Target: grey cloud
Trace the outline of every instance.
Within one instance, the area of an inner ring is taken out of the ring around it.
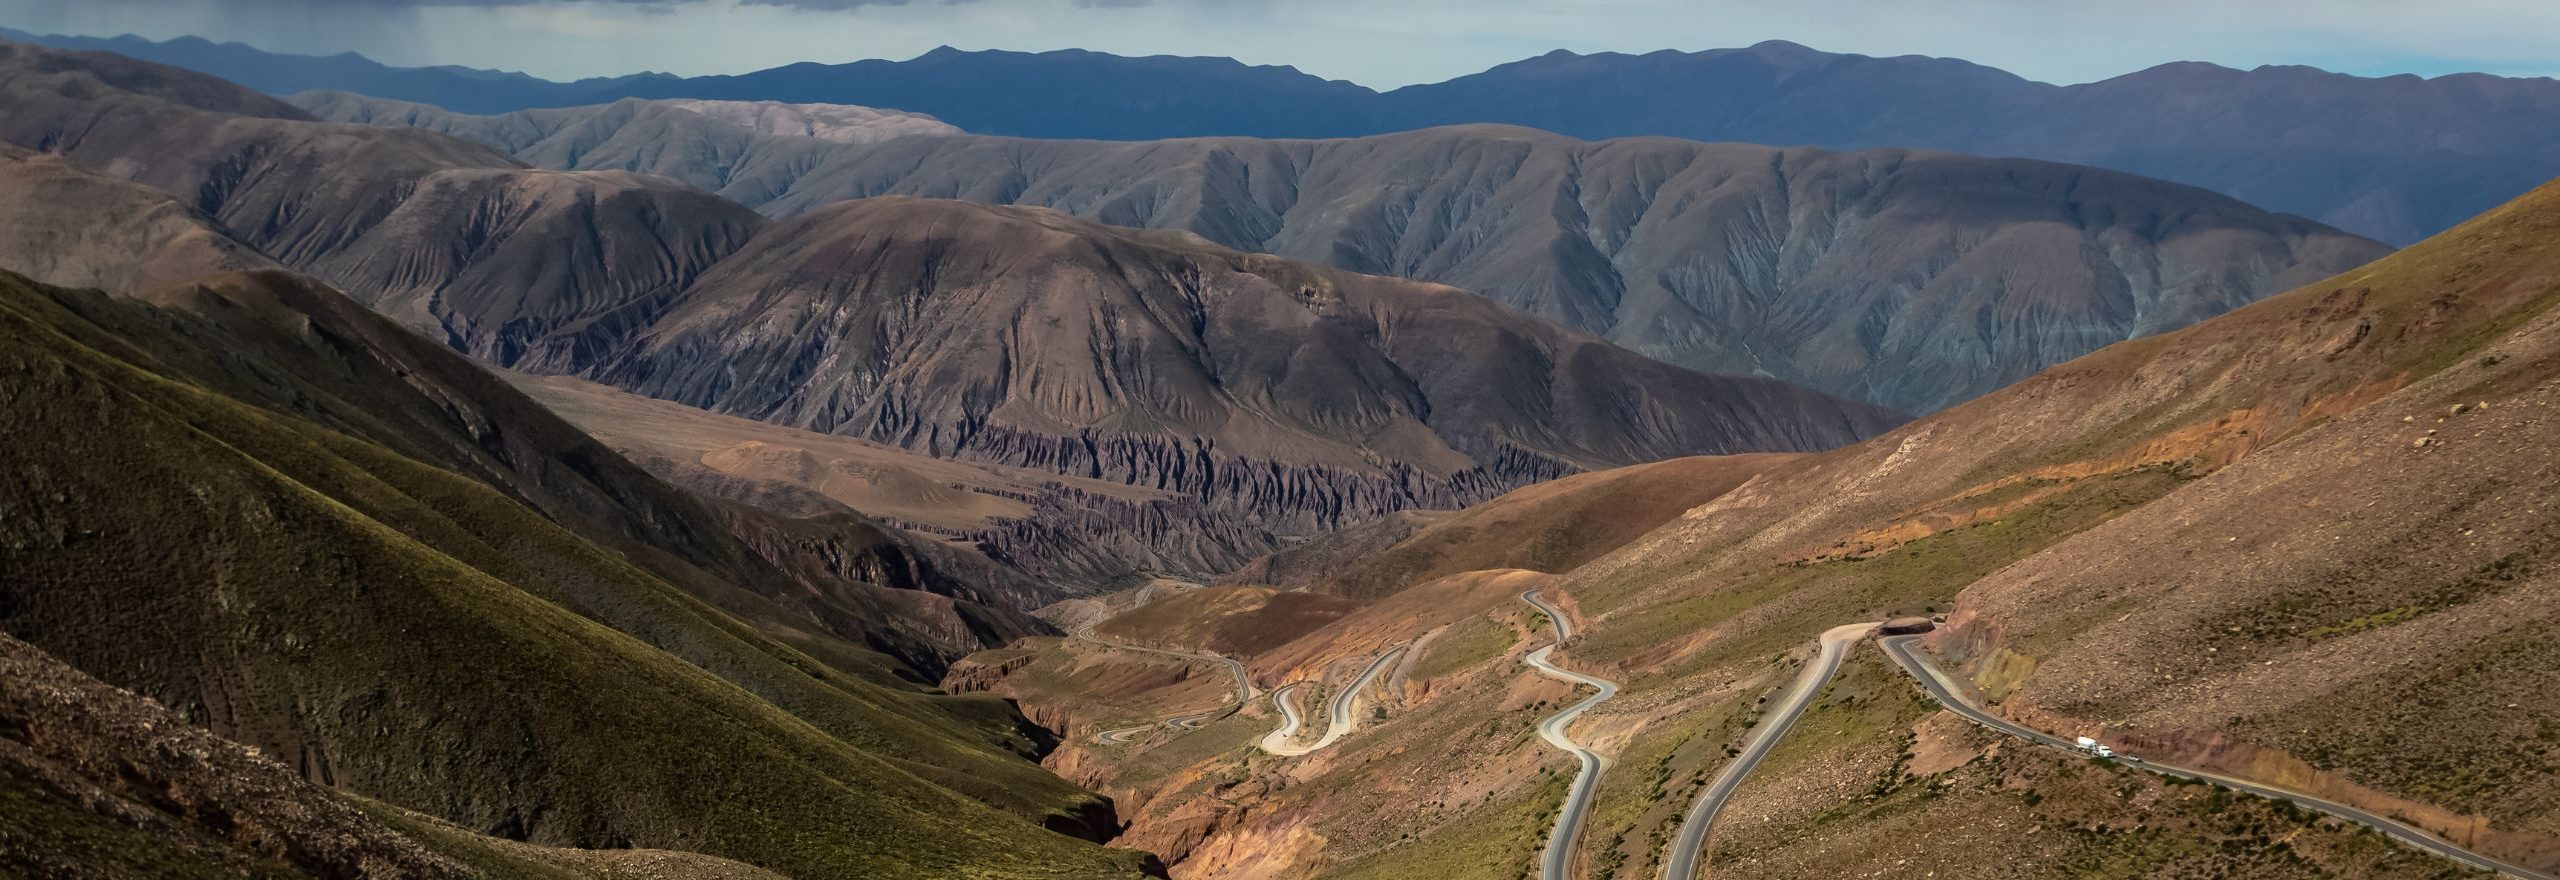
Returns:
[[[351,9],[411,9],[435,7],[467,7],[488,8],[568,5],[577,2],[599,3],[650,10],[671,10],[675,7],[704,5],[708,0],[204,0],[197,5],[219,5],[237,7],[273,7]],[[844,11],[873,6],[954,5],[972,0],[739,0],[743,5],[776,7],[813,11]],[[89,0],[108,6],[135,7],[181,5],[170,0]],[[1102,0],[1106,2],[1127,2],[1123,0]]]
[[[768,6],[819,12],[844,11],[877,6],[907,6],[960,5],[974,0],[740,0],[746,5]]]

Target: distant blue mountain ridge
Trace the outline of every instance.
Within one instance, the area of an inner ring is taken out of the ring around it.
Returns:
[[[1699,52],[1552,53],[1451,80],[1382,92],[1280,66],[1252,66],[1222,57],[1130,57],[1078,50],[1033,53],[939,49],[909,60],[793,64],[737,75],[682,77],[655,72],[557,83],[518,73],[455,67],[397,68],[350,53],[324,57],[272,53],[235,43],[30,35],[0,28],[0,37],[68,49],[103,50],[210,73],[276,95],[333,89],[476,114],[605,103],[625,98],[690,98],[850,104],[927,113],[975,133],[1038,138],[1141,140],[1194,137],[1335,138],[1467,123],[1507,123],[1589,139],[1649,136],[1847,149],[1893,146],[2094,165],[2195,185],[2399,245],[2423,239],[2560,175],[2560,81],[2484,75],[2358,77],[2301,67],[2237,69],[2195,62],[2172,63],[2095,83],[2058,87],[1959,59],[1832,54],[1785,42]]]

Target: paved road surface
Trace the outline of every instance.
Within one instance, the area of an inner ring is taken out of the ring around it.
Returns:
[[[1259,745],[1267,753],[1287,757],[1301,756],[1326,748],[1356,728],[1357,720],[1353,712],[1355,701],[1408,647],[1400,645],[1380,654],[1347,686],[1335,694],[1329,704],[1327,729],[1318,741],[1305,746],[1290,745],[1289,740],[1295,736],[1301,723],[1299,712],[1293,703],[1294,693],[1303,683],[1293,683],[1274,693],[1272,697],[1283,713],[1283,725],[1260,740]]]
[[[1520,598],[1548,618],[1557,630],[1556,641],[1559,645],[1573,637],[1572,623],[1570,619],[1538,597],[1540,590],[1532,589],[1521,594]]]
[[[1259,747],[1268,753],[1292,756],[1306,752],[1291,752],[1288,743],[1297,733],[1301,725],[1302,717],[1294,701],[1296,691],[1305,686],[1304,681],[1285,685],[1270,694],[1283,716],[1282,724],[1259,741]]]
[[[1567,733],[1569,726],[1585,712],[1617,694],[1618,686],[1613,682],[1569,671],[1551,664],[1549,656],[1558,645],[1545,646],[1529,654],[1524,661],[1546,675],[1595,688],[1596,693],[1541,721],[1537,732],[1550,745],[1575,756],[1579,762],[1578,774],[1561,808],[1547,844],[1542,869],[1543,880],[1569,880],[1575,844],[1605,763],[1600,756],[1572,740]],[[1572,636],[1570,619],[1542,601],[1536,589],[1521,593],[1520,598],[1549,617],[1556,627],[1559,644]]]
[[[1133,727],[1102,731],[1096,735],[1097,742],[1107,745],[1119,745],[1128,743],[1139,736],[1155,730],[1159,725],[1150,724]]]
[[[1838,626],[1820,635],[1818,656],[1799,675],[1788,694],[1766,712],[1740,752],[1724,766],[1694,802],[1668,855],[1662,877],[1666,880],[1691,880],[1699,876],[1699,864],[1709,833],[1718,814],[1743,781],[1797,721],[1838,668],[1850,647],[1877,628],[1875,623]]]
[[[2522,868],[2462,848],[2422,830],[2364,810],[2302,794],[2280,790],[2201,771],[2147,761],[2124,765],[2168,776],[2206,782],[2250,794],[2282,800],[2370,828],[2411,845],[2479,869],[2530,880],[2556,880],[2551,875]],[[2074,754],[2082,754],[2072,743],[1991,715],[1961,695],[1964,691],[1942,671],[1910,648],[1916,636],[1897,636],[1880,640],[1888,655],[1947,709],[1994,731]]]

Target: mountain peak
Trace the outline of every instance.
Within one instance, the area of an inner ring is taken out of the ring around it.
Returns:
[[[1750,46],[1749,51],[1768,54],[1805,55],[1826,55],[1830,54],[1796,42],[1780,39],[1760,41]]]

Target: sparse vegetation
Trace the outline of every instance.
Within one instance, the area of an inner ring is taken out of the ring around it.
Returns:
[[[1826,627],[1902,605],[1922,606],[1953,584],[1964,584],[2170,491],[2184,480],[2175,473],[2153,469],[2089,480],[1990,522],[1931,535],[1877,556],[1777,566],[1735,583],[1716,585],[1691,596],[1648,607],[1643,614],[1611,617],[1609,626],[1596,628],[1579,650],[1598,656],[1625,656],[1750,614],[1752,626],[1676,664],[1630,678],[1629,687],[1641,690],[1732,662],[1737,657],[1784,652]]]
[[[1452,625],[1429,643],[1410,671],[1412,677],[1420,679],[1435,678],[1463,671],[1504,655],[1518,642],[1516,630],[1488,614],[1471,617]]]
[[[1405,844],[1366,856],[1325,872],[1329,880],[1402,880],[1406,878],[1535,878],[1538,859],[1558,806],[1570,783],[1569,776],[1547,774],[1537,784],[1522,787],[1514,795],[1479,808]]]

